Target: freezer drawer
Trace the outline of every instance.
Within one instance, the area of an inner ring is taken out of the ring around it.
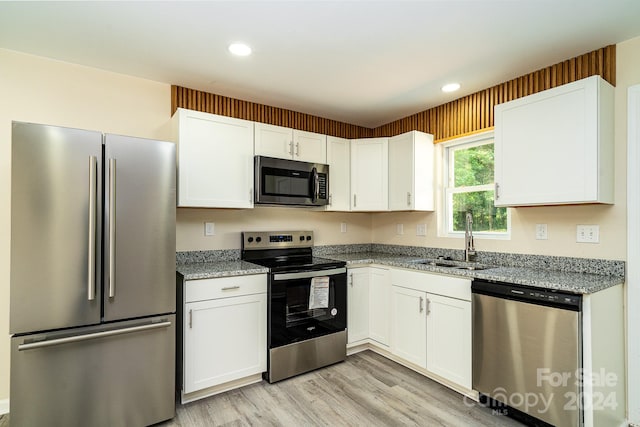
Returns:
[[[157,317],[116,323],[95,327],[90,327],[45,334],[36,334],[11,338],[11,395],[10,402],[11,424],[18,426],[145,426],[172,418],[175,413],[175,314]]]

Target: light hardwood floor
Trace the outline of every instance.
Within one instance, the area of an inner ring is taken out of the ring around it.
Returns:
[[[159,425],[166,427],[233,426],[353,426],[522,426],[517,422],[503,416],[493,416],[490,410],[472,402],[459,394],[369,350],[348,357],[345,362],[272,384],[263,382],[217,395],[188,404],[178,406],[176,419]]]
[[[344,362],[273,384],[263,382],[241,388],[177,407],[177,415],[173,420],[156,425],[163,427],[258,426],[284,426],[288,427],[317,426],[454,426],[458,427],[493,426],[522,426],[517,422],[506,417],[492,415],[490,410],[472,402],[459,394],[371,351],[366,351],[348,357]],[[0,427],[9,427],[9,415],[0,416]]]

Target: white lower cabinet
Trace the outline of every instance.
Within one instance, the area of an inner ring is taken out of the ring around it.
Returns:
[[[212,279],[194,280],[185,282],[184,338],[184,374],[183,393],[187,394],[251,376],[266,371],[267,293],[267,282],[266,275],[253,275]]]
[[[370,267],[370,274],[369,299],[369,335],[370,339],[384,346],[389,346],[391,333],[390,314],[391,289],[390,274],[389,269]]]
[[[471,355],[472,319],[471,302],[433,294],[427,294],[426,367],[429,371],[468,389],[472,389],[472,362]]]
[[[370,267],[364,267],[349,269],[347,295],[347,340],[348,344],[352,344],[356,342],[366,340],[369,335],[369,281]]]
[[[426,368],[427,346],[427,324],[425,312],[426,292],[419,291],[398,286],[392,286],[392,336],[391,347],[392,353],[422,368]]]
[[[463,278],[399,269],[391,269],[392,300],[391,313],[391,350],[392,354],[415,365],[461,389],[472,390],[472,344],[471,280]]]

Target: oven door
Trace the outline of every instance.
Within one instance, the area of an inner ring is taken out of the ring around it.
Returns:
[[[341,331],[346,330],[347,284],[346,267],[326,270],[296,272],[272,273],[270,279],[269,295],[268,334],[268,342],[269,348],[273,348]]]

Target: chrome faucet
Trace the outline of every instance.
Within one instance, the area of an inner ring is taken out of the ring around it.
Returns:
[[[471,213],[467,211],[466,215],[465,238],[465,262],[477,262],[477,254],[474,246],[474,242],[472,230],[473,219]]]

